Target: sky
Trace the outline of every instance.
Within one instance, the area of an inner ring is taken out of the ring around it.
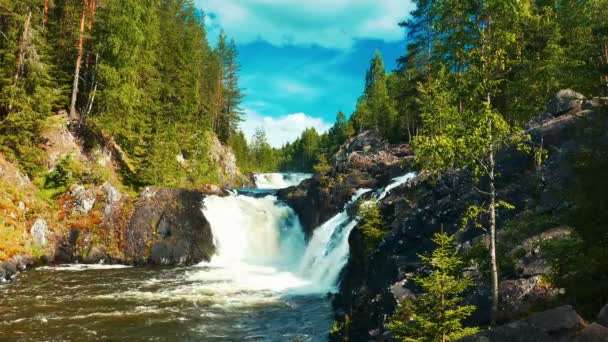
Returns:
[[[257,127],[264,127],[271,145],[278,147],[298,137],[305,128],[313,127],[322,133],[330,128],[340,110],[350,115],[355,108],[357,99],[363,91],[365,72],[376,49],[382,53],[388,72],[396,68],[396,59],[405,52],[405,34],[397,24],[406,18],[414,7],[409,0],[195,0],[196,5],[206,13],[205,21],[210,42],[215,44],[221,28],[236,42],[241,66],[240,83],[245,95],[242,107],[244,114],[241,126],[247,137],[251,137]]]

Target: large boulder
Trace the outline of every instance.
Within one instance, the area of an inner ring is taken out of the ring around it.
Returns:
[[[565,89],[559,91],[556,95],[550,98],[548,102],[548,112],[552,115],[556,117],[563,114],[567,113],[574,109],[581,109],[584,102],[585,98],[582,94],[578,93],[571,89]]]
[[[136,264],[143,264],[147,263],[163,265],[189,265],[209,260],[215,251],[210,224],[205,217],[202,211],[203,200],[206,194],[198,191],[178,189],[156,188],[150,188],[144,189],[136,205],[133,215],[124,235],[125,247],[124,254],[127,261]]]
[[[572,306],[566,305],[535,314],[522,321],[517,321],[461,339],[464,342],[530,342],[571,341],[580,330],[584,328],[584,321],[576,312]]]
[[[526,322],[519,322],[519,321],[498,327],[489,331],[485,331],[474,335],[466,337],[460,340],[462,342],[555,342],[555,340],[545,332],[537,328]]]
[[[581,331],[577,336],[574,341],[577,342],[608,342],[608,328],[602,325],[595,323],[593,323]]]
[[[608,304],[606,304],[601,310],[598,315],[597,322],[598,320],[598,323],[606,327],[608,327]]]

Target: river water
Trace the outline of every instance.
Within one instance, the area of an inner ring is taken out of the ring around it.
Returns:
[[[329,294],[336,291],[339,275],[348,258],[348,236],[356,223],[344,210],[318,228],[307,243],[304,238],[297,214],[269,192],[266,196],[250,196],[236,193],[228,197],[208,196],[200,206],[211,225],[218,252],[211,262],[189,267],[173,268],[136,268],[100,265],[71,265],[41,268],[21,274],[14,284],[0,286],[0,341],[294,341],[325,341],[332,322],[332,314]],[[264,187],[284,187],[286,180],[295,179],[298,183],[302,177],[256,177],[264,182]],[[388,193],[387,189],[407,182],[414,174],[394,179],[392,184],[375,192],[374,197],[380,199]],[[370,189],[359,189],[347,207]],[[283,183],[271,185],[272,179]]]

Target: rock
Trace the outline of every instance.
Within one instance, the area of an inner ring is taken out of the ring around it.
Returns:
[[[524,320],[512,322],[462,339],[459,341],[468,342],[527,342],[572,341],[573,337],[584,327],[584,323],[582,319],[574,310],[571,306],[567,305],[535,314]]]
[[[608,342],[608,328],[602,325],[595,323],[593,323],[581,331],[575,338],[574,342]]]
[[[501,281],[499,285],[499,295],[500,299],[499,306],[499,321],[510,321],[520,317],[530,311],[535,304],[540,303],[547,302],[559,294],[559,290],[544,284],[542,280],[542,276],[539,275],[527,278],[513,279]]]
[[[37,219],[32,227],[31,227],[30,231],[35,246],[42,248],[45,248],[48,244],[48,239],[50,232],[46,223],[43,219]]]
[[[602,325],[606,327],[608,327],[608,304],[606,304],[601,310],[598,315],[597,322]]]
[[[110,210],[118,204],[119,204],[122,198],[122,195],[118,189],[108,182],[105,182],[102,186],[102,188],[105,194],[105,198],[106,208],[104,211]]]
[[[577,332],[584,327],[584,322],[583,320],[570,305],[565,305],[550,310],[534,314],[526,319],[527,322],[533,326],[553,336],[562,336]]]
[[[582,94],[576,92],[571,89],[564,89],[566,90],[561,90],[554,96],[549,100],[548,105],[548,113],[556,117],[567,113],[572,110],[577,108],[581,109],[584,102],[585,98]]]
[[[150,187],[145,189],[141,194],[133,215],[124,235],[125,243],[124,255],[129,263],[144,264],[148,263],[164,265],[190,265],[209,260],[215,251],[212,235],[211,228],[202,211],[203,199],[207,195],[199,191]]]
[[[73,213],[88,214],[92,210],[96,200],[95,197],[95,193],[92,191],[86,190],[84,186],[80,185],[77,185],[72,188],[70,192],[73,196],[72,211]]]
[[[555,340],[546,333],[525,322],[518,321],[495,328],[489,331],[484,331],[474,335],[466,337],[460,340],[462,342],[554,342]]]
[[[279,190],[276,194],[278,198],[288,203],[300,217],[303,229],[307,238],[312,235],[313,230],[342,210],[357,189],[366,188],[376,188],[388,184],[392,178],[404,175],[408,166],[408,162],[414,157],[411,148],[406,144],[391,146],[375,131],[371,130],[362,133],[350,139],[330,160],[331,170],[328,174],[332,181],[325,181],[319,176],[306,180],[297,186]]]
[[[211,161],[219,166],[219,171],[220,180],[223,184],[224,187],[232,188],[243,187],[252,187],[253,185],[251,178],[241,173],[236,163],[236,158],[231,148],[223,145],[215,135],[211,139],[211,144],[209,154]]]
[[[89,264],[94,264],[106,261],[106,253],[99,247],[92,247],[89,251],[88,255],[83,259],[83,262]]]

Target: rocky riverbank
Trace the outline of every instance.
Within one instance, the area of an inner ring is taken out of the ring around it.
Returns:
[[[206,195],[225,195],[219,186],[208,185],[197,189],[145,188],[138,194],[124,184],[124,169],[129,162],[122,155],[118,146],[110,140],[96,147],[85,146],[76,127],[71,127],[65,113],[49,118],[45,131],[44,162],[48,172],[45,178],[31,179],[21,173],[17,165],[7,160],[0,153],[0,235],[4,236],[0,244],[0,282],[13,279],[16,273],[34,265],[68,263],[107,263],[173,265],[191,265],[209,259],[214,252],[210,227],[200,209]],[[212,145],[211,156],[220,169],[221,183],[227,187],[234,187],[253,182],[237,170],[235,155],[218,141]]]
[[[513,321],[543,307],[552,306],[561,291],[546,280],[551,270],[541,248],[543,241],[568,237],[571,229],[556,220],[560,213],[573,205],[566,195],[574,180],[572,157],[590,137],[592,131],[600,131],[607,140],[608,121],[604,111],[605,99],[588,99],[568,89],[559,93],[548,103],[548,110],[528,125],[532,153],[526,154],[515,148],[506,149],[497,157],[500,180],[498,197],[515,206],[513,210],[499,210],[499,237],[501,273],[499,320],[503,322]],[[334,301],[337,322],[346,327],[346,332],[352,341],[382,340],[390,337],[385,325],[401,297],[416,295],[417,289],[411,277],[420,272],[418,254],[428,252],[432,249],[431,236],[442,228],[450,234],[456,234],[457,241],[470,266],[467,273],[476,279],[476,284],[467,295],[467,301],[479,308],[468,323],[483,327],[489,323],[490,295],[486,280],[487,240],[483,231],[470,225],[461,230],[461,218],[469,204],[483,204],[483,196],[467,174],[455,172],[436,181],[423,174],[412,181],[393,190],[379,205],[385,222],[385,237],[370,255],[365,252],[363,237],[356,227],[349,239],[351,253],[340,283],[340,290]],[[309,229],[333,214],[356,188],[382,186],[391,178],[413,170],[413,155],[407,145],[387,146],[370,131],[351,140],[332,160],[331,176],[334,186],[325,191],[321,176],[293,188],[284,190],[280,194],[304,219],[304,226]],[[338,340],[344,335],[338,334],[334,338]]]

